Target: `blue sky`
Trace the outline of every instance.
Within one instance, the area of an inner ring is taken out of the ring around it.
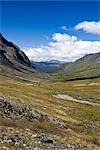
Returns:
[[[45,44],[51,40],[52,33],[53,34],[59,32],[77,36],[79,39],[86,40],[91,40],[91,41],[95,40],[99,40],[99,35],[94,34],[86,33],[83,31],[77,30],[77,31],[73,29],[74,26],[79,23],[85,21],[96,21],[100,20],[99,9],[99,1],[36,1],[2,1],[1,4],[1,25],[0,29],[3,35],[8,39],[14,42],[20,46],[23,47],[33,46],[37,46],[43,44]],[[61,27],[63,26],[67,26],[68,30],[66,31],[62,30]]]

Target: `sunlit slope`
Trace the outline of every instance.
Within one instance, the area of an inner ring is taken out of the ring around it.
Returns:
[[[82,79],[95,78],[100,77],[100,51],[99,53],[93,54],[91,54],[87,55],[80,59],[72,63],[71,63],[63,68],[63,72],[62,69],[60,72],[53,75],[55,81],[56,80],[63,80],[63,81],[67,80]]]

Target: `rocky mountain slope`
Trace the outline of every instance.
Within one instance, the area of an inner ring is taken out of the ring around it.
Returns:
[[[11,67],[17,69],[21,71],[22,68],[22,70],[26,67],[30,67],[31,69],[31,64],[28,58],[24,53],[24,52],[21,51],[19,47],[18,47],[14,44],[13,43],[8,41],[0,34],[0,52],[1,64],[10,66]]]
[[[21,49],[13,43],[6,40],[2,35],[1,33],[0,35],[0,66],[1,70],[0,73],[5,75],[20,76],[22,78],[34,79],[39,78],[45,78],[42,75],[42,74],[37,71],[36,70],[34,66],[32,66],[30,61],[23,51],[19,50]]]

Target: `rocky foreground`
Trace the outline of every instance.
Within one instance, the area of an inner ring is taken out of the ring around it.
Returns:
[[[0,150],[48,150],[46,149],[53,150],[98,150],[98,148],[97,147],[90,144],[83,144],[77,141],[78,142],[72,141],[72,142],[60,139],[59,140],[59,135],[53,133],[49,131],[50,132],[46,132],[46,128],[45,130],[41,130],[39,127],[37,130],[36,125],[37,127],[39,123],[39,121],[41,125],[44,120],[50,123],[48,124],[43,124],[45,125],[47,129],[52,123],[52,127],[55,126],[55,130],[59,130],[61,132],[64,130],[68,130],[66,123],[59,119],[40,112],[31,108],[28,107],[21,103],[17,104],[13,102],[6,100],[3,98],[1,98],[0,101],[0,122],[1,120],[0,127]],[[35,122],[35,127],[34,125]],[[25,125],[26,123],[26,127]]]
[[[57,142],[59,141],[56,141],[54,136],[50,135],[47,135],[43,133],[36,133],[38,134],[33,133],[30,129],[22,130],[23,129],[18,130],[10,127],[8,128],[6,128],[0,127],[0,132],[2,132],[2,135],[0,135],[0,150],[48,150],[46,149],[53,150],[94,150],[92,149],[97,150],[92,146],[84,145],[77,143],[71,143],[61,144]]]
[[[21,103],[20,104],[16,104],[11,102],[9,102],[1,98],[0,101],[0,110],[3,116],[8,118],[17,119],[21,119],[19,120],[24,119],[25,119],[29,121],[40,120],[46,120],[55,124],[59,126],[67,128],[66,124],[61,120],[55,117],[50,116],[46,114],[40,112],[34,109],[32,109],[28,107]]]

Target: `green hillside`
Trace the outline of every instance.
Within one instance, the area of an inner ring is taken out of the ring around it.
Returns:
[[[71,63],[63,68],[64,69],[59,72],[60,73],[53,74],[53,77],[56,81],[57,79],[60,80],[64,81],[67,80],[73,80],[82,79],[95,78],[100,77],[100,51],[99,53],[93,54],[91,54],[87,55],[80,59],[72,63]]]

